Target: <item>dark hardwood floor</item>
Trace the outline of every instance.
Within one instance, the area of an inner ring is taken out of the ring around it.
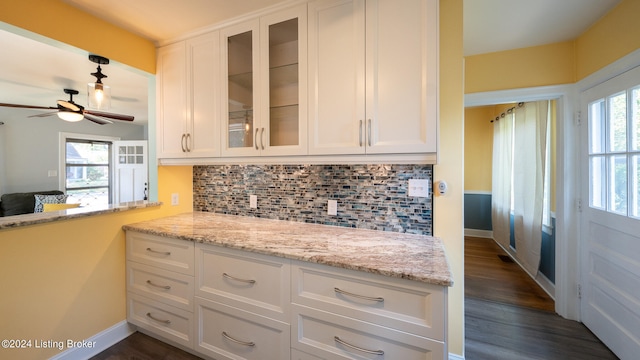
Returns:
[[[97,355],[89,360],[199,360],[201,358],[191,354],[139,332],[138,331],[114,345]]]
[[[516,264],[501,259],[506,253],[491,239],[465,237],[465,360],[556,360],[618,359],[615,355],[605,346],[581,323],[565,319],[554,313],[554,301]]]

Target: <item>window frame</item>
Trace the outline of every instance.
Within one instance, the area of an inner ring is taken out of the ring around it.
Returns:
[[[114,141],[122,140],[120,137],[105,136],[90,134],[70,133],[60,132],[59,135],[59,175],[59,188],[66,193],[67,188],[66,185],[67,178],[66,169],[67,165],[66,160],[66,147],[67,141],[88,142],[101,142],[110,144],[108,168],[109,174],[108,189],[108,204],[113,203],[114,162],[112,145]]]

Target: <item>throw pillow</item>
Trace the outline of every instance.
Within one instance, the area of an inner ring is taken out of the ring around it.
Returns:
[[[34,213],[43,212],[43,204],[47,203],[48,204],[62,204],[66,203],[68,195],[45,195],[38,194],[34,195],[35,199],[35,204]]]

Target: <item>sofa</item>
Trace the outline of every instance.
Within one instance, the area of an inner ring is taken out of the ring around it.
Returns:
[[[63,195],[64,193],[58,190],[50,190],[46,191],[42,191],[22,193],[13,193],[3,194],[0,198],[0,217],[23,214],[34,213],[36,202],[35,195],[39,194],[44,195]]]

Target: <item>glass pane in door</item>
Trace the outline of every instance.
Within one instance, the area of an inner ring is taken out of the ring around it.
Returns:
[[[632,193],[630,194],[631,202],[631,216],[638,218],[640,218],[640,155],[634,155],[631,159],[630,169],[631,173],[631,179],[632,183],[630,188]]]
[[[589,104],[589,154],[600,154],[604,152],[605,146],[605,119],[606,121],[605,112],[605,104],[603,99]]]
[[[609,143],[608,150],[612,152],[623,152],[627,150],[627,111],[626,92],[623,92],[613,96],[608,99],[609,115],[609,127],[608,131],[609,137]]]
[[[632,151],[636,151],[640,150],[640,86],[631,90],[631,132],[631,142],[632,140],[631,149]]]
[[[228,37],[228,127],[227,131],[228,135],[228,143],[230,148],[253,147],[253,139],[252,132],[254,127],[253,120],[253,78],[252,31]]]
[[[269,26],[269,94],[270,116],[269,124],[270,130],[269,138],[270,146],[299,145],[298,93],[298,19],[294,18],[286,21],[274,24]]]
[[[597,209],[606,210],[606,164],[604,156],[595,156],[590,158],[590,206]]]
[[[609,157],[609,194],[608,192],[609,200],[609,211],[620,214],[627,215],[627,155],[617,155]]]

